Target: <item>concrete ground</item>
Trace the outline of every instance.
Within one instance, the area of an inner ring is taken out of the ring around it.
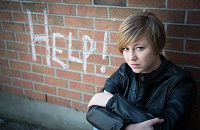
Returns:
[[[23,122],[15,120],[2,118],[0,116],[0,130],[51,130],[49,129],[48,128],[36,125]]]
[[[3,92],[0,92],[0,130],[91,130],[94,128],[87,122],[86,117],[86,113],[81,111],[78,111],[74,109],[49,103],[31,99],[21,96],[19,96]],[[5,128],[5,127],[9,127],[10,128]]]

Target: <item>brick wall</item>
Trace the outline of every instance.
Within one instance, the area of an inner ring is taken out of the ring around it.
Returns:
[[[87,104],[91,97],[102,88],[107,77],[113,73],[124,60],[117,50],[116,41],[116,33],[120,24],[124,18],[133,13],[145,10],[155,13],[161,20],[165,26],[167,34],[167,43],[164,52],[167,58],[191,72],[198,84],[198,93],[200,93],[200,25],[200,0],[108,0],[29,0],[25,1],[17,0],[0,0],[0,91],[6,92],[42,101],[69,107],[83,111],[87,111]],[[198,94],[196,104],[192,113],[188,128],[195,130],[200,129],[200,94]]]

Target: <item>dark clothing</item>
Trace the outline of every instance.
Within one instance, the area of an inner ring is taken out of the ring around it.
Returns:
[[[122,64],[118,70],[109,78],[108,78],[102,91],[106,90],[114,95],[108,102],[105,108],[97,106],[91,107],[88,112],[86,117],[89,122],[96,127],[103,130],[119,130],[131,123],[139,123],[156,117],[164,119],[164,123],[160,124],[154,126],[154,130],[183,130],[190,115],[190,111],[195,103],[196,95],[196,87],[195,82],[189,72],[187,72],[166,59],[161,54],[161,59],[162,63],[160,67],[156,70],[150,73],[135,74],[130,67],[126,63]],[[102,113],[106,113],[105,115]]]

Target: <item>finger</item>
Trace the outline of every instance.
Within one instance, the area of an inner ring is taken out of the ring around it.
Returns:
[[[164,121],[164,119],[155,118],[147,121],[150,125],[160,124],[158,123],[163,123]]]
[[[108,91],[104,90],[104,93],[110,93]]]

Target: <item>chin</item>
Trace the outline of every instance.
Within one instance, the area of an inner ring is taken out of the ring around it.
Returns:
[[[142,73],[142,71],[140,70],[132,69],[134,73]]]

